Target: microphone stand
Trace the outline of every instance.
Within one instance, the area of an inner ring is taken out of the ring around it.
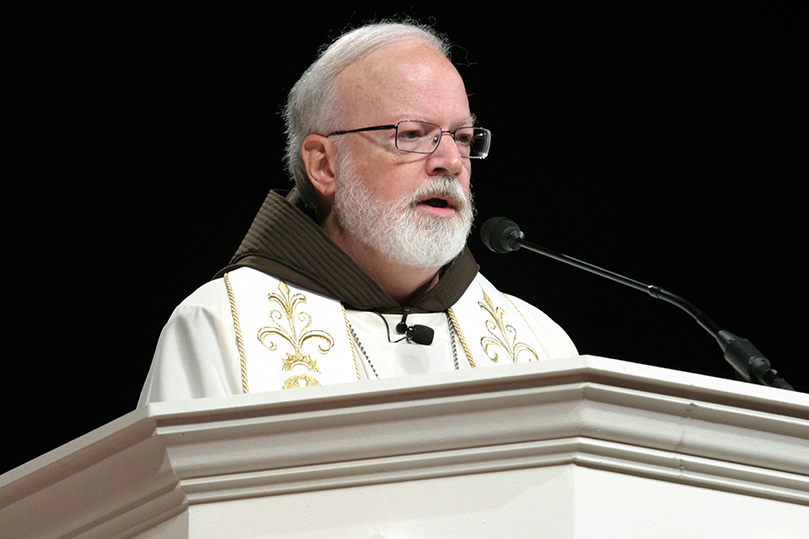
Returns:
[[[733,368],[741,380],[794,391],[794,387],[785,380],[771,365],[767,358],[749,341],[724,330],[706,314],[690,302],[681,297],[654,285],[648,285],[591,264],[537,245],[525,240],[523,233],[514,222],[505,218],[495,217],[484,223],[482,230],[484,244],[494,252],[503,253],[514,251],[522,247],[644,292],[655,298],[666,301],[684,310],[715,338],[722,349],[726,360]]]

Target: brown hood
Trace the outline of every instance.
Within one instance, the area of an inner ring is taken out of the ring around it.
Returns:
[[[337,300],[352,309],[397,313],[402,311],[402,305],[388,295],[344,252],[328,237],[305,210],[297,190],[287,191],[270,191],[236,253],[227,266],[217,273],[216,278],[238,267],[247,266],[298,286]],[[468,247],[449,264],[442,269],[438,283],[409,306],[410,312],[441,312],[452,306],[461,296],[477,274],[478,266]]]

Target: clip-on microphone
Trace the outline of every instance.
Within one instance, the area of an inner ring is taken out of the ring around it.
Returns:
[[[434,330],[428,326],[416,324],[412,326],[408,326],[406,321],[409,310],[404,307],[402,319],[396,326],[396,331],[400,334],[404,334],[408,342],[414,342],[418,344],[428,345],[432,343],[434,335]]]

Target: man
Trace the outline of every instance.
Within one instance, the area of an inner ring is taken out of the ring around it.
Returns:
[[[288,193],[271,191],[229,266],[178,306],[161,335],[140,403],[276,390],[577,355],[575,347],[563,330],[539,310],[516,298],[502,294],[483,277],[465,244],[474,218],[470,182],[472,160],[487,156],[491,133],[474,125],[463,80],[448,58],[448,44],[431,31],[413,24],[371,24],[348,33],[327,48],[291,90],[286,111],[288,169],[297,186]]]

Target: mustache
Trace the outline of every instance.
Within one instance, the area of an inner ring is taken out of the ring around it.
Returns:
[[[415,208],[419,203],[429,199],[436,198],[445,199],[456,210],[464,210],[468,204],[466,195],[463,190],[459,182],[454,178],[447,176],[439,176],[431,182],[421,187],[411,194],[409,201],[409,206]]]

